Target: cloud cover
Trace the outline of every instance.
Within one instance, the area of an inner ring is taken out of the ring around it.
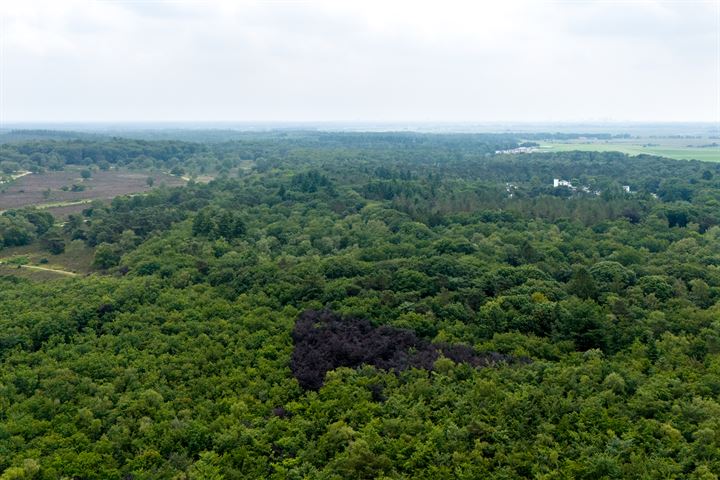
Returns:
[[[576,121],[585,120],[688,121],[716,121],[720,119],[720,5],[718,1],[676,2],[642,1],[367,1],[160,1],[13,0],[2,2],[1,112],[3,121]]]

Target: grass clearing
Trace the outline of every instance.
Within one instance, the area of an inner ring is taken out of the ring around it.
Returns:
[[[94,249],[86,246],[82,240],[75,240],[67,243],[64,253],[53,255],[42,249],[37,243],[19,247],[6,248],[0,252],[0,264],[3,268],[3,274],[18,274],[17,267],[40,271],[48,271],[62,275],[81,275],[90,273],[92,269],[92,264],[94,257]]]
[[[696,160],[712,162],[720,162],[720,147],[694,147],[684,146],[679,142],[669,142],[665,144],[654,144],[655,139],[647,140],[652,146],[644,146],[640,143],[620,142],[560,142],[545,144],[541,144],[540,151],[554,152],[571,151],[616,151],[633,156],[643,154],[655,155],[680,160]]]

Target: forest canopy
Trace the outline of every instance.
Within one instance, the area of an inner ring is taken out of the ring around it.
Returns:
[[[7,275],[0,278],[0,479],[174,479],[677,478],[712,479],[720,472],[720,164],[607,152],[499,153],[522,143],[511,135],[442,135],[389,133],[274,132],[218,141],[143,140],[38,136],[0,144],[0,160],[34,172],[68,167],[177,169],[192,178],[183,188],[158,185],[147,193],[93,203],[62,221],[39,209],[8,210],[0,215],[1,255],[18,247],[37,248],[52,261],[73,241],[94,252],[93,273],[40,282]],[[207,184],[191,180],[203,171],[215,178]]]

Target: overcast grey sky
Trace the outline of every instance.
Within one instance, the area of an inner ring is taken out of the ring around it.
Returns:
[[[652,1],[393,1],[162,1],[2,0],[2,41],[0,114],[4,122],[31,121],[577,121],[594,120],[635,121],[718,121],[720,117],[720,6],[718,0],[670,2]]]

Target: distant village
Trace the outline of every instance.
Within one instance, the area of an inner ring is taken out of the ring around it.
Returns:
[[[528,153],[532,153],[538,151],[538,148],[533,146],[527,146],[523,147],[519,147],[511,149],[501,150],[496,150],[494,154],[513,154]]]
[[[579,186],[573,185],[571,181],[555,178],[553,180],[553,187],[556,188],[564,187],[578,193],[578,191],[589,194],[593,194],[599,196],[602,192],[598,190],[592,190],[587,186]],[[495,154],[511,154],[532,153],[539,150],[537,146],[522,146],[513,149],[497,150],[496,149]],[[518,187],[510,182],[506,183],[505,188],[509,198],[514,198],[514,192]],[[626,193],[632,193],[630,185],[622,185],[622,190]],[[650,194],[655,198],[657,198],[657,194]]]
[[[599,195],[602,193],[599,191],[591,191],[589,187],[583,186],[578,187],[573,185],[570,181],[554,178],[553,181],[553,188],[565,187],[570,189],[573,191],[577,191],[579,190],[585,193],[594,193],[595,195]],[[622,188],[625,193],[632,193],[629,185],[622,185]]]
[[[599,196],[602,192],[598,190],[592,190],[587,186],[579,186],[573,185],[570,181],[557,178],[553,178],[553,187],[556,188],[564,187],[578,193],[578,191],[589,194],[593,194]],[[506,182],[504,187],[509,198],[513,198],[518,187],[516,184],[510,182]],[[622,190],[626,193],[634,193],[629,185],[622,185]],[[656,194],[652,193],[651,194],[654,198],[658,198]]]

